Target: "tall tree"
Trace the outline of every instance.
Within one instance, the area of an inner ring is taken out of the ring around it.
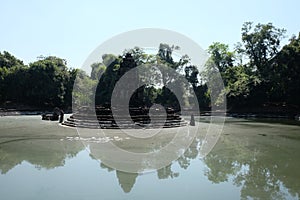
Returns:
[[[229,46],[225,44],[218,42],[214,42],[213,44],[209,46],[208,51],[208,52],[211,56],[211,58],[214,63],[220,72],[221,73],[225,72],[225,71],[228,67],[232,67],[234,64],[235,57],[234,52],[229,51]]]
[[[8,69],[9,68],[17,66],[21,66],[24,65],[23,61],[22,61],[18,59],[14,56],[9,53],[10,52],[4,51],[2,54],[0,51],[0,68],[4,68],[4,67]]]
[[[30,68],[28,70],[30,77],[30,82],[27,83],[30,89],[27,94],[27,100],[29,104],[43,106],[47,106],[51,107],[55,106],[59,106],[61,107],[65,105],[66,86],[69,80],[70,80],[69,73],[68,69],[66,65],[67,64],[65,60],[57,57],[50,56],[42,59],[30,64]]]
[[[246,56],[246,60],[249,62],[243,65],[247,68],[247,75],[252,76],[254,81],[250,81],[249,87],[251,88],[250,95],[251,98],[248,98],[248,105],[253,105],[260,106],[268,104],[273,101],[277,101],[273,97],[275,92],[273,87],[277,84],[276,81],[277,77],[272,72],[272,60],[276,56],[280,49],[280,44],[281,40],[285,37],[285,29],[276,28],[272,23],[252,25],[254,24],[251,22],[245,22],[242,27],[242,42],[237,49],[238,52]]]
[[[276,56],[272,61],[272,70],[271,72],[275,78],[275,83],[273,86],[273,92],[274,97],[276,94],[276,98],[287,103],[295,105],[300,107],[300,63],[300,32],[298,37],[294,36],[290,39],[290,43],[284,46],[280,52]]]
[[[272,23],[264,24],[258,24],[253,27],[253,22],[245,22],[242,27],[242,40],[244,47],[244,52],[248,57],[250,61],[249,65],[253,67],[257,70],[260,76],[264,78],[268,77],[269,67],[268,63],[270,59],[271,59],[277,54],[280,49],[280,45],[281,39],[283,39],[285,35],[286,31],[285,29],[276,28]]]

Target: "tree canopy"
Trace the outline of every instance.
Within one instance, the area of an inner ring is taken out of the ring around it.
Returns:
[[[138,89],[136,93],[143,97],[142,102],[148,106],[154,103],[159,103],[165,105],[171,105],[178,104],[177,99],[166,86],[183,82],[180,78],[176,77],[171,73],[170,69],[174,70],[182,75],[190,84],[189,90],[193,90],[197,96],[201,110],[209,110],[212,103],[217,104],[221,102],[210,102],[211,91],[206,84],[209,79],[213,82],[212,72],[220,72],[225,88],[219,95],[226,95],[228,111],[264,112],[265,108],[271,108],[277,112],[298,112],[300,108],[300,35],[291,37],[290,42],[281,48],[281,42],[287,30],[275,27],[272,23],[254,25],[252,22],[245,22],[241,29],[241,40],[232,51],[227,44],[216,42],[209,46],[207,51],[210,56],[206,70],[202,72],[197,72],[197,66],[192,64],[188,55],[183,55],[179,58],[174,59],[174,52],[180,48],[171,44],[160,43],[156,54],[149,54],[139,47],[124,50],[123,55],[104,54],[101,61],[91,65],[91,74],[87,74],[81,70],[68,68],[66,60],[54,56],[42,57],[26,66],[22,61],[6,51],[0,53],[0,107],[11,105],[27,105],[39,108],[49,108],[56,107],[71,108],[72,96],[79,102],[88,102],[92,96],[92,91],[96,89],[96,103],[102,104],[110,102],[111,95],[116,83],[129,68],[123,63],[125,54],[130,54],[135,62],[130,64],[136,66],[143,64],[160,66],[160,72],[154,71],[149,74],[145,74],[143,78],[148,79],[153,83]],[[78,86],[81,92],[72,92],[76,76],[78,80]],[[184,101],[188,102],[189,96],[183,96]]]
[[[224,93],[226,94],[229,111],[260,112],[298,112],[300,108],[299,93],[299,83],[300,77],[299,68],[299,37],[292,37],[289,44],[285,45],[281,50],[280,42],[285,36],[286,29],[277,28],[271,23],[254,25],[252,22],[245,22],[242,27],[241,42],[237,44],[233,51],[229,50],[228,45],[217,42],[212,44],[208,49],[208,53],[212,56],[210,58],[220,72],[225,85]],[[206,69],[208,71],[213,69]]]

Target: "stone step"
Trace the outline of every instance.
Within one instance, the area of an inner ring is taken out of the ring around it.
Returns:
[[[125,121],[125,120],[121,123],[117,125],[112,121],[100,121],[92,120],[94,121],[72,119],[68,118],[63,124],[63,125],[75,127],[94,128],[139,128],[137,127],[146,128],[155,128],[162,127],[167,128],[185,126],[187,125],[187,122],[183,120],[176,120],[168,121],[168,119],[165,123],[155,122],[151,123],[153,124],[145,123],[143,121],[134,123],[134,124],[130,121]]]
[[[111,109],[103,107],[96,106],[96,110],[92,110],[88,107],[84,107],[75,113],[66,120],[63,125],[75,127],[94,128],[105,128],[109,129],[124,128],[160,128],[162,127],[167,128],[185,126],[189,124],[183,119],[181,117],[179,113],[173,109],[168,108],[166,111],[167,115],[157,115],[151,116],[152,122],[149,115],[149,109],[145,108],[134,107],[130,107],[129,110],[130,116],[121,114],[117,116],[113,115]],[[118,121],[118,125],[114,122],[116,117]],[[117,110],[120,112],[123,110]],[[128,113],[128,110],[125,111]],[[127,118],[130,117],[130,119]]]
[[[77,122],[79,123],[84,122],[88,123],[103,124],[110,124],[114,123],[114,120],[107,120],[103,121],[97,120],[78,119],[71,118],[67,118],[67,121],[76,123]],[[185,121],[182,119],[168,120],[168,119],[164,122],[167,123],[179,123]],[[149,120],[140,120],[138,121],[133,121],[136,123],[148,124],[152,122]],[[122,118],[119,122],[127,124],[131,124],[133,122],[128,120],[123,119],[122,121]],[[161,121],[157,121],[153,120],[152,123],[161,123]]]

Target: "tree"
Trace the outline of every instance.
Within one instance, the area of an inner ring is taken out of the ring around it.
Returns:
[[[78,69],[76,71],[76,78],[73,91],[72,92],[73,101],[72,103],[77,106],[75,107],[88,106],[95,106],[91,103],[95,103],[93,101],[94,96],[93,95],[93,91],[97,90],[96,89],[97,84],[97,80],[90,79],[92,78],[88,76],[85,71]]]
[[[228,97],[228,104],[232,109],[251,105],[262,106],[264,103],[272,101],[274,96],[276,83],[278,77],[272,71],[271,61],[278,54],[280,47],[280,41],[284,36],[285,30],[274,27],[272,23],[264,24],[258,24],[254,26],[252,22],[247,22],[243,24],[242,31],[242,42],[237,45],[234,52],[229,51],[228,45],[216,42],[211,45],[208,50],[211,56],[208,66],[211,68],[204,74],[214,80],[212,76],[213,72],[217,70],[220,72],[225,85],[225,90],[222,92]],[[245,55],[247,63],[243,63]]]
[[[27,100],[23,97],[25,97],[27,93],[28,83],[29,79],[28,68],[27,66],[14,66],[6,70],[7,73],[3,80],[3,85],[1,84],[3,88],[2,92],[3,102],[14,103],[23,103]]]
[[[21,96],[20,93],[24,93],[24,81],[26,76],[26,72],[27,66],[25,66],[21,60],[17,59],[17,58],[6,51],[5,50],[2,54],[0,51],[0,103],[4,102],[18,99],[21,100],[19,97]],[[18,77],[18,81],[15,80],[15,77]]]
[[[14,105],[26,105],[33,106],[36,108],[52,108],[57,106],[59,107],[66,108],[71,106],[71,100],[73,84],[78,70],[68,69],[67,66],[66,60],[52,56],[46,57],[40,56],[38,61],[32,63],[28,66],[24,65],[22,61],[16,58],[7,52],[0,54],[0,64],[1,62],[0,71],[0,101],[2,104],[8,103]]]
[[[245,22],[242,27],[242,41],[244,46],[242,51],[248,56],[250,63],[249,61],[249,66],[257,70],[259,76],[265,78],[263,79],[268,79],[268,74],[269,70],[268,65],[269,60],[273,58],[278,52],[280,48],[280,42],[286,32],[285,29],[276,28],[272,23],[264,24],[258,24],[253,27],[253,22]]]
[[[91,74],[91,79],[96,80],[100,79],[101,75],[105,72],[106,68],[106,67],[103,63],[99,62],[97,63],[93,63],[91,66],[92,69]]]
[[[189,65],[185,67],[185,77],[190,84],[191,82],[191,84],[193,88],[194,89],[195,89],[199,82],[198,78],[199,72],[197,69],[197,67],[193,65]]]
[[[179,48],[178,46],[171,46],[167,44],[162,43],[159,45],[159,49],[157,54],[158,58],[162,63],[171,65],[175,63],[172,56],[173,50],[175,50]],[[175,65],[174,66],[175,68]]]
[[[116,83],[119,78],[118,74],[118,70],[120,69],[121,58],[116,56],[112,54],[104,54],[102,57],[102,62],[106,67],[105,71],[101,77],[97,86],[96,93],[96,104],[100,104],[102,105],[106,104],[110,104],[111,98],[112,93]]]
[[[272,61],[271,68],[272,69],[271,73],[274,78],[274,82],[272,90],[273,95],[278,99],[284,102],[298,106],[299,109],[300,105],[300,91],[299,87],[300,83],[300,65],[299,67],[300,59],[300,32],[297,39],[296,35],[290,39],[290,43],[284,46],[280,52],[276,56]]]
[[[255,88],[260,82],[259,80],[251,70],[245,66],[243,65],[236,65],[238,66],[233,66],[226,69],[222,76],[225,81],[224,82],[226,83],[225,87],[225,91],[224,91],[227,98],[227,102],[228,106],[232,109],[236,108],[240,108],[241,106],[245,107],[247,104],[250,105],[255,104],[257,103],[256,98],[252,99],[250,98],[253,93],[253,92]]]
[[[150,55],[146,54],[142,48],[138,47],[135,47],[131,49],[126,49],[123,53],[123,58],[127,53],[131,54],[137,65],[138,66],[142,64],[149,63],[150,60],[148,60],[153,58],[150,58]]]
[[[229,51],[229,46],[225,44],[218,42],[214,42],[213,44],[209,46],[208,51],[208,52],[211,56],[210,58],[214,63],[218,69],[220,73],[223,73],[228,67],[232,67],[234,64],[235,57],[234,52]]]
[[[224,104],[224,96],[227,92],[222,88],[227,85],[227,81],[231,81],[226,79],[225,78],[225,73],[228,68],[233,67],[235,55],[234,52],[230,52],[227,44],[216,42],[209,46],[207,51],[211,55],[205,65],[205,70],[201,74],[201,79],[204,80],[205,87],[202,87],[202,90],[198,90],[203,93],[203,89],[207,88],[207,91],[202,98],[207,100],[204,102],[210,101],[210,105],[218,106]],[[200,98],[202,97],[198,97],[198,99]]]
[[[30,68],[27,70],[30,75],[30,82],[28,82],[29,88],[31,88],[27,95],[28,101],[29,104],[49,107],[58,106],[62,107],[65,104],[64,99],[65,101],[66,87],[67,83],[70,78],[68,69],[66,65],[67,64],[65,60],[57,57],[50,56],[43,59],[30,64]]]
[[[24,65],[23,61],[22,61],[18,59],[14,56],[9,53],[10,52],[4,51],[2,54],[0,51],[0,68],[5,68],[9,69],[9,68],[18,66],[22,66]]]

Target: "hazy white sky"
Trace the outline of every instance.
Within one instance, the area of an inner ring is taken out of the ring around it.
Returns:
[[[39,55],[52,55],[67,59],[70,67],[80,67],[91,52],[100,44],[111,37],[126,31],[141,28],[160,28],[172,30],[183,34],[195,41],[205,49],[213,42],[217,41],[228,44],[232,47],[236,42],[240,41],[241,27],[245,21],[252,21],[256,23],[266,23],[271,22],[277,27],[287,29],[288,38],[293,34],[298,35],[300,28],[300,0],[262,0],[240,1],[236,0],[220,1],[212,0],[206,1],[196,0],[176,1],[150,0],[146,1],[138,0],[119,0],[71,1],[63,0],[57,1],[35,0],[20,1],[14,0],[0,0],[1,9],[0,14],[1,33],[0,42],[0,51],[8,51],[27,63],[35,61]]]

